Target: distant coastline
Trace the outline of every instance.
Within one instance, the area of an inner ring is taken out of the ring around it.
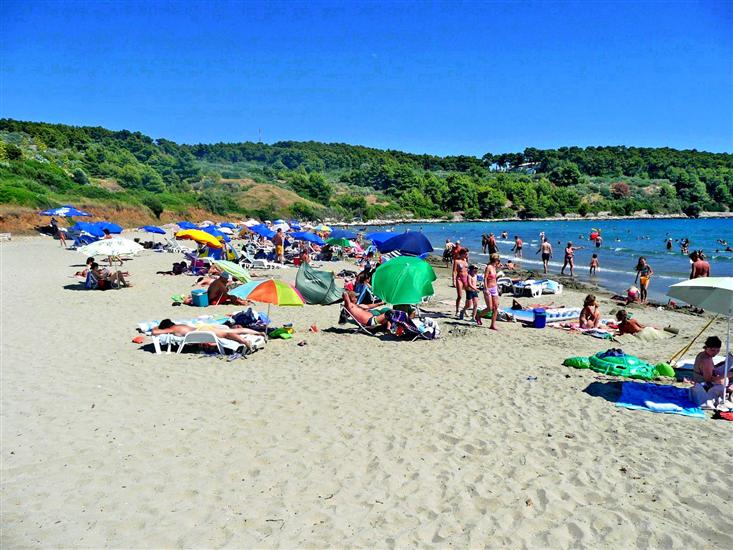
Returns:
[[[325,222],[336,226],[387,226],[401,224],[426,224],[449,223],[484,223],[517,222],[560,221],[587,221],[657,219],[696,219],[733,218],[733,212],[701,212],[697,218],[691,217],[684,214],[660,214],[654,215],[644,214],[624,216],[610,215],[587,217],[576,215],[556,217],[528,218],[511,217],[499,218],[477,218],[465,219],[458,217],[452,219],[436,218],[406,218],[384,219],[374,219],[366,221],[356,221],[346,222],[326,219]]]

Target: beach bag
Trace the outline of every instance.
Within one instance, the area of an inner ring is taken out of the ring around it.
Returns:
[[[424,317],[422,321],[425,328],[425,332],[432,334],[432,338],[435,339],[439,338],[441,333],[440,327],[438,323],[435,319],[428,317]]]

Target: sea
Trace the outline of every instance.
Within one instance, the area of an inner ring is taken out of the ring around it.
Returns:
[[[733,218],[705,218],[701,219],[652,219],[517,221],[397,224],[392,226],[367,228],[367,231],[394,231],[421,230],[431,242],[437,253],[441,253],[447,238],[458,240],[469,249],[471,263],[487,263],[488,255],[481,252],[481,235],[493,232],[496,237],[502,261],[511,259],[524,269],[542,270],[542,262],[538,251],[542,231],[553,245],[553,257],[550,262],[549,278],[558,277],[562,265],[565,247],[568,241],[581,248],[575,252],[575,278],[584,281],[589,281],[615,293],[624,294],[635,279],[635,267],[640,256],[645,257],[654,270],[649,289],[649,300],[667,303],[666,291],[670,285],[689,278],[691,261],[680,252],[680,239],[689,239],[689,251],[702,249],[711,265],[711,276],[733,276],[733,252],[726,252],[719,240],[726,242],[733,248]],[[524,243],[522,259],[516,258],[512,251],[515,235],[520,236]],[[598,254],[600,265],[596,276],[588,275],[592,253]],[[603,243],[598,249],[589,238],[590,234],[599,229]],[[666,240],[672,238],[673,246],[671,251],[666,250]],[[501,238],[502,232],[507,232],[509,238]]]

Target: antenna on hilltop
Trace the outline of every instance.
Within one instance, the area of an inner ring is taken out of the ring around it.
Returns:
[[[258,143],[262,143],[262,129],[260,128],[258,128]]]

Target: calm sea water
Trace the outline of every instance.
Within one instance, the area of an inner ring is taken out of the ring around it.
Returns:
[[[690,251],[702,248],[711,264],[711,274],[715,276],[733,276],[733,252],[726,252],[717,239],[726,240],[733,248],[733,219],[642,219],[638,220],[575,220],[571,221],[477,222],[418,224],[400,224],[392,226],[396,232],[407,230],[422,230],[430,240],[437,252],[442,250],[446,239],[458,240],[471,251],[471,261],[485,263],[488,257],[481,253],[481,234],[493,232],[497,238],[502,260],[512,258],[513,235],[519,235],[524,242],[524,259],[517,262],[524,268],[541,270],[542,264],[539,254],[535,254],[539,246],[540,232],[544,231],[554,248],[549,275],[558,275],[563,262],[563,251],[567,242],[572,241],[574,245],[587,247],[575,253],[576,278],[592,281],[603,287],[623,294],[634,280],[636,263],[640,256],[645,256],[655,273],[649,288],[650,299],[666,301],[665,294],[668,286],[689,277],[690,267],[689,258],[681,254],[678,239],[687,238],[690,242]],[[588,269],[593,252],[599,254],[600,266],[597,276],[590,278]],[[587,238],[593,228],[600,229],[604,241],[599,249]],[[665,245],[667,237],[673,238],[673,251],[667,251]],[[503,230],[509,233],[508,239],[499,238]],[[384,228],[372,228],[378,232]]]

